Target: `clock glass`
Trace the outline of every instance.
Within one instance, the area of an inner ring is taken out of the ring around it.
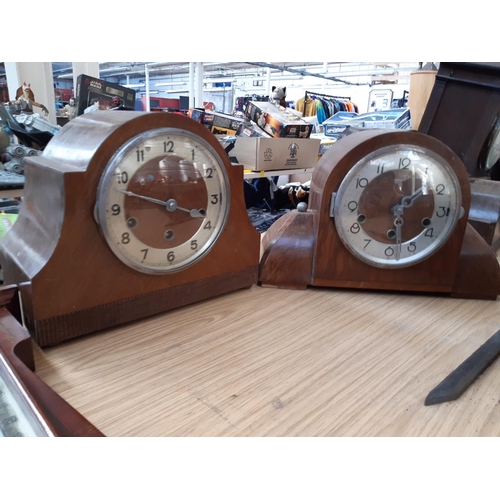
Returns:
[[[0,437],[48,437],[53,436],[53,434],[36,408],[22,385],[17,378],[9,363],[4,356],[0,352]]]
[[[207,254],[223,230],[229,213],[230,199],[229,184],[224,164],[212,146],[202,138],[192,132],[178,128],[160,128],[140,133],[123,145],[113,156],[104,170],[98,188],[96,208],[96,217],[104,237],[110,248],[119,259],[130,267],[145,273],[165,273],[174,272],[193,264]]]
[[[486,156],[484,167],[488,170],[492,168],[496,164],[500,158],[500,120],[497,119],[489,140],[487,145]]]
[[[415,264],[429,257],[444,244],[452,233],[460,216],[461,206],[461,193],[458,178],[446,161],[434,152],[420,147],[403,145],[387,146],[367,155],[353,166],[343,180],[332,200],[333,214],[337,231],[346,248],[362,261],[377,267],[399,268]]]

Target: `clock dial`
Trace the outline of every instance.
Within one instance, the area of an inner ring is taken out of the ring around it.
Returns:
[[[334,199],[334,215],[337,231],[345,246],[362,261],[378,267],[403,267],[412,265],[425,259],[438,250],[446,241],[453,231],[460,216],[461,204],[461,195],[459,181],[447,162],[437,154],[424,148],[401,144],[382,148],[366,156],[353,166],[342,182]]]
[[[103,234],[110,248],[118,258],[130,267],[146,273],[167,273],[177,271],[191,265],[207,254],[224,228],[229,211],[230,201],[229,185],[226,172],[222,162],[212,147],[200,137],[186,130],[173,128],[162,128],[148,131],[137,135],[117,151],[104,170],[98,189],[96,215]]]

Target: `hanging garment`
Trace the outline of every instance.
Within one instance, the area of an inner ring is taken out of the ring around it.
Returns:
[[[316,102],[317,116],[319,124],[321,124],[325,121],[327,117],[325,112],[323,106],[322,102],[318,99],[315,99]]]
[[[314,116],[318,113],[317,112],[316,104],[314,100],[310,98],[307,98],[307,101],[304,107],[305,98],[300,98],[296,103],[296,110],[302,112],[304,117],[305,116]],[[305,111],[304,109],[305,106]]]

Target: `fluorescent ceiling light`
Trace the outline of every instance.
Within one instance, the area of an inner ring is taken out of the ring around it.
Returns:
[[[187,83],[185,82],[167,82],[163,83],[156,83],[155,86],[164,86],[181,85],[187,85]]]
[[[232,78],[209,78],[203,80],[203,83],[227,83],[236,82],[236,79]]]
[[[132,88],[136,87],[138,88],[145,87],[145,83],[140,83],[136,84],[125,84],[121,86],[128,88]]]
[[[205,92],[224,92],[233,90],[232,88],[228,87],[216,87],[218,88],[213,88],[205,89],[207,88],[202,89],[204,93]]]
[[[170,90],[165,90],[162,92],[167,93],[187,93],[190,91],[186,89],[172,89]]]

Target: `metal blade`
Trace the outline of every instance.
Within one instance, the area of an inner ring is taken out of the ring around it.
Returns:
[[[427,395],[424,403],[426,406],[456,400],[470,387],[476,378],[486,370],[500,354],[500,329],[482,345],[470,356],[452,372],[438,385]]]

